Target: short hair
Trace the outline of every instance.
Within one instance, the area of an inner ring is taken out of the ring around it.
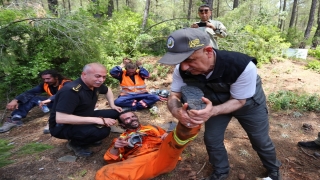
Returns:
[[[129,62],[133,62],[131,61],[133,60],[127,57],[125,57],[124,56],[123,61],[125,60],[129,60]]]
[[[134,63],[130,63],[132,62],[128,63],[125,65],[125,69],[127,70],[128,69],[137,69],[137,65]]]
[[[63,80],[64,79],[65,79],[62,75],[55,70],[51,69],[47,69],[49,70],[45,70],[39,73],[39,77],[42,78],[43,75],[48,75],[48,74],[52,76],[54,78],[58,78],[59,81]]]
[[[207,4],[203,4],[199,6],[198,11],[202,8],[206,7],[209,8],[210,12],[212,10],[210,6]]]
[[[106,69],[104,65],[100,63],[94,62],[96,63],[91,63],[87,64],[84,66],[82,71],[85,72],[87,72],[90,68],[91,70],[92,66],[96,66]]]
[[[125,110],[121,112],[120,111],[118,118],[117,117],[118,122],[124,124],[124,123],[121,119],[120,117],[121,115],[126,113],[131,112],[136,116],[136,114],[132,111],[128,109],[129,110]]]

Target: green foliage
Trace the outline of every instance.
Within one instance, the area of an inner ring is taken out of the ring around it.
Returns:
[[[97,27],[98,22],[86,11],[81,9],[69,15],[58,18],[46,18],[26,17],[34,14],[23,14],[24,11],[18,10],[12,10],[0,11],[0,17],[6,17],[7,23],[1,24],[0,33],[0,46],[1,50],[0,61],[0,76],[2,84],[0,86],[0,93],[6,95],[10,98],[30,88],[39,83],[38,73],[46,69],[55,69],[64,75],[73,79],[79,77],[83,66],[89,62],[97,62],[101,61],[100,51],[100,44],[95,41],[99,38],[100,31]],[[1,98],[7,97],[3,95]]]
[[[222,49],[241,52],[257,58],[259,65],[261,64],[270,62],[270,60],[276,57],[280,57],[282,55],[282,51],[290,46],[290,44],[285,42],[285,39],[281,37],[281,34],[278,28],[276,26],[278,25],[273,21],[275,10],[266,2],[261,2],[260,11],[256,12],[254,19],[250,16],[256,11],[254,5],[249,1],[244,3],[234,10],[228,13],[228,15],[221,18],[220,21],[227,27],[228,31],[227,30],[228,35],[227,37],[219,40],[219,48]],[[244,12],[252,12],[250,13],[242,13]]]
[[[308,56],[311,56],[316,58],[320,60],[320,46],[319,46],[315,49],[309,49],[308,52]]]
[[[170,69],[170,68],[167,67],[167,66],[160,64],[159,63],[156,67],[157,71],[157,74],[160,79],[162,79],[166,78]]]
[[[308,62],[308,64],[306,66],[307,69],[310,69],[319,73],[320,73],[320,61],[316,60],[315,60]]]
[[[88,7],[88,11],[93,14],[97,14],[102,15],[107,13],[109,1],[105,0],[95,0],[90,2]]]
[[[52,149],[53,147],[53,146],[45,144],[37,143],[30,143],[28,144],[27,144],[21,148],[19,149],[17,153],[20,154],[31,154],[38,153],[44,151],[48,149]]]
[[[104,52],[104,56],[111,56],[115,57],[120,56],[125,56],[128,54],[132,54],[135,47],[135,43],[136,39],[140,33],[141,30],[142,16],[138,14],[128,10],[128,11],[123,10],[121,11],[113,13],[113,16],[111,20],[101,22],[100,29],[101,27],[102,31],[100,38],[100,42],[104,44],[103,45],[101,50]]]
[[[281,57],[283,50],[289,48],[290,44],[285,42],[280,33],[277,27],[270,25],[266,26],[264,25],[254,26],[250,25],[246,25],[241,29],[237,35],[229,35],[231,36],[226,38],[228,39],[219,45],[223,49],[237,51],[247,54],[258,59],[258,65],[271,62],[269,61],[276,57]],[[233,45],[237,43],[237,46]]]
[[[11,154],[10,150],[15,147],[11,144],[11,146],[6,140],[0,139],[0,168],[12,163],[13,163],[13,161],[7,159],[11,156]]]
[[[254,27],[248,25],[244,28],[246,32],[250,34],[251,38],[247,43],[246,49],[246,53],[258,59],[259,64],[269,63],[271,59],[277,56],[281,56],[283,50],[289,47],[291,45],[283,41],[285,40],[281,37],[277,27],[271,26],[262,26]]]
[[[289,28],[287,32],[287,34],[285,34],[285,31],[282,35],[286,40],[286,41],[291,43],[291,47],[294,48],[298,48],[300,44],[303,40],[303,34],[304,36],[303,32],[295,28]]]
[[[307,94],[302,94],[294,93],[290,91],[278,91],[280,92],[273,93],[268,96],[268,102],[272,109],[277,111],[282,110],[291,110],[310,111],[314,111],[319,112],[320,110],[320,101],[319,96],[315,94],[311,95]]]

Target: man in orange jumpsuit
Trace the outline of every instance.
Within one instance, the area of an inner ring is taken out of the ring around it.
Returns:
[[[103,157],[108,163],[97,172],[95,179],[100,180],[144,180],[153,178],[161,174],[170,172],[175,168],[181,154],[186,145],[196,137],[200,129],[200,125],[193,128],[188,128],[179,123],[173,131],[168,134],[165,130],[159,127],[150,125],[145,126],[141,125],[137,116],[132,111],[123,111],[119,117],[119,125],[123,127],[126,131],[117,138],[114,139],[112,144]]]

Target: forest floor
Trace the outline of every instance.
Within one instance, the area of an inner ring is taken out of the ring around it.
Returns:
[[[0,179],[5,180],[24,180],[28,179],[37,180],[76,179],[90,180],[94,179],[96,171],[106,164],[103,159],[103,155],[110,144],[112,139],[120,135],[112,132],[109,137],[103,140],[103,145],[93,148],[94,156],[86,158],[79,158],[74,162],[61,162],[57,159],[66,155],[75,155],[65,147],[67,141],[52,137],[48,134],[43,134],[42,129],[47,124],[48,114],[44,115],[38,108],[34,108],[24,120],[24,125],[5,133],[0,134],[0,138],[13,142],[15,147],[12,152],[16,151],[22,146],[32,142],[37,142],[52,145],[53,148],[40,153],[22,156],[14,153],[10,159],[15,162],[0,169]],[[275,145],[278,158],[282,163],[281,172],[283,180],[311,180],[320,179],[320,158],[313,155],[317,151],[299,148],[297,145],[297,141],[314,140],[320,130],[320,113],[310,112],[300,112],[302,116],[295,116],[296,112],[288,111],[274,112],[269,107],[270,135]],[[298,92],[319,93],[320,87],[319,79],[320,75],[310,70],[305,70],[303,61],[296,61],[284,60],[284,61],[262,66],[258,71],[262,79],[264,89],[267,95],[280,90],[288,90]],[[255,152],[252,148],[247,136],[236,119],[232,119],[225,133],[225,145],[228,152],[231,170],[228,180],[237,180],[239,175],[244,176],[246,180],[254,180],[264,177],[265,170]],[[189,144],[182,154],[182,159],[173,171],[155,178],[153,180],[172,180],[201,179],[208,176],[212,171],[203,140],[203,135],[204,131],[202,126],[202,130],[195,140]],[[142,124],[150,124],[162,126],[167,122],[174,120],[166,106],[166,102],[156,102],[159,111],[158,115],[152,115],[149,110],[145,110],[136,112],[139,117]],[[156,88],[170,90],[171,75],[169,73],[167,77],[147,82],[149,89]],[[106,105],[106,101],[102,95],[99,99],[99,109],[110,108]],[[313,126],[313,130],[305,131],[301,128],[305,122]],[[156,62],[157,58],[146,58],[141,61],[144,63]],[[113,89],[116,98],[118,94],[118,89]]]

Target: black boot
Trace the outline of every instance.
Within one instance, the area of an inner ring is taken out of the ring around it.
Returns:
[[[67,148],[70,150],[74,151],[75,155],[83,157],[88,157],[92,155],[92,152],[88,147],[84,146],[75,145],[75,144],[71,142],[73,141],[69,141],[67,144]]]

